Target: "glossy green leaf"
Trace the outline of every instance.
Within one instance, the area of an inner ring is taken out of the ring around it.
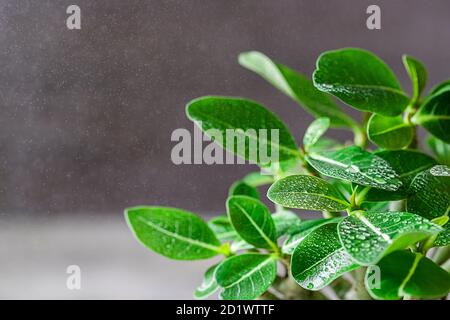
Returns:
[[[234,229],[227,215],[221,215],[216,217],[215,217],[208,221],[208,225],[213,232],[220,241],[231,241],[240,240],[239,236]]]
[[[432,219],[448,214],[450,207],[450,168],[443,165],[438,165],[417,175],[414,179],[409,189],[410,196],[408,196],[406,205],[409,212],[415,213],[431,220]]]
[[[286,254],[292,254],[297,246],[305,239],[307,235],[321,226],[328,223],[337,223],[343,219],[341,218],[332,218],[330,219],[324,219],[310,220],[302,221],[293,234],[288,237],[283,244],[282,248],[282,252]]]
[[[227,150],[234,153],[251,162],[264,165],[268,165],[273,155],[278,152],[278,160],[283,161],[289,159],[298,157],[299,153],[294,139],[289,131],[280,119],[274,114],[259,104],[253,101],[244,99],[223,97],[213,97],[209,96],[196,99],[187,104],[187,116],[198,125],[204,132]],[[278,141],[272,137],[272,130],[278,131]]]
[[[329,117],[333,126],[355,126],[355,121],[343,112],[339,108],[330,96],[316,89],[310,79],[285,66],[275,62],[260,52],[252,51],[239,54],[239,63],[244,67],[258,74],[285,94],[301,105],[307,111],[316,117]]]
[[[234,228],[241,237],[243,239],[250,244],[254,245],[255,247],[276,250],[277,246],[276,241],[276,228],[268,208],[261,201],[245,196],[233,196],[227,199],[227,213]]]
[[[166,257],[179,260],[193,260],[210,258],[218,254],[223,252],[219,241],[216,237],[213,232],[203,220],[194,214],[183,210],[173,208],[161,207],[136,207],[125,210],[125,215],[128,224],[138,241],[148,248]]]
[[[406,107],[409,103],[410,99],[402,90],[397,79],[391,70],[380,58],[369,52],[361,49],[350,48],[324,52],[319,56],[316,69],[313,75],[314,84],[320,90],[334,95],[351,106],[359,110],[372,112],[387,116],[395,116],[400,114]]]
[[[436,164],[435,160],[427,155],[415,150],[394,150],[396,151],[383,150],[375,153],[375,155],[385,160],[398,175],[402,185],[399,189],[394,192],[379,189],[371,188],[365,196],[365,201],[394,201],[406,199],[408,195],[408,189],[412,181],[417,174],[430,168]]]
[[[257,187],[273,183],[274,179],[271,175],[263,174],[260,172],[253,172],[251,173],[246,175],[242,180],[244,182],[253,187]]]
[[[241,240],[234,241],[231,243],[230,248],[231,252],[235,253],[242,250],[248,250],[255,249],[255,247],[244,240],[240,239]]]
[[[327,130],[330,124],[330,122],[329,118],[319,118],[312,122],[307,129],[304,136],[303,141],[304,148],[307,150],[316,143],[319,139]]]
[[[369,120],[367,127],[367,133],[369,140],[380,147],[392,150],[401,149],[408,146],[412,141],[414,134],[413,127],[403,121],[402,116],[391,117],[387,117],[376,114],[373,114]]]
[[[277,238],[288,235],[297,230],[301,224],[301,220],[296,213],[288,210],[282,210],[272,215],[273,220],[276,228]]]
[[[276,260],[272,255],[252,254],[243,254],[228,258],[221,263],[217,269],[215,275],[217,282],[222,289],[219,295],[221,299],[228,300],[249,300],[258,298],[261,295],[271,286],[276,276]]]
[[[406,295],[428,299],[441,297],[447,295],[450,289],[450,274],[446,271],[427,258],[418,253],[414,253],[406,251],[396,251],[383,258],[378,264],[380,275],[378,284],[370,278],[374,278],[369,269],[366,275],[366,286],[371,294],[375,299],[392,300],[396,300]]]
[[[413,93],[412,102],[418,101],[426,85],[427,81],[427,72],[425,66],[417,59],[407,55],[403,55],[402,59],[405,67],[410,77],[412,82]]]
[[[304,288],[311,290],[318,290],[326,286],[344,273],[352,270],[358,267],[350,258],[343,248],[339,241],[336,223],[330,223],[321,226],[310,233],[296,248],[291,258],[291,272],[293,277],[298,284]]]
[[[219,287],[216,281],[215,276],[215,272],[218,266],[219,265],[213,265],[206,271],[203,280],[202,284],[196,289],[194,293],[194,297],[197,299],[202,299],[206,298],[215,292]]]
[[[438,235],[434,243],[434,246],[445,246],[450,245],[450,223],[448,222],[443,226],[444,230]]]
[[[428,145],[439,162],[440,163],[445,165],[450,166],[450,144],[446,143],[443,141],[431,135],[429,135],[426,140]]]
[[[294,208],[324,211],[342,211],[349,207],[349,204],[332,185],[328,183],[324,180],[317,177],[304,175],[293,175],[276,181],[269,189],[267,195],[270,200],[275,203],[290,208]]]
[[[328,151],[317,153],[310,153],[305,157],[308,163],[323,175],[360,184],[360,185],[369,186],[381,189],[393,191],[397,190],[402,184],[394,170],[389,165],[385,160],[362,149],[356,146],[351,146],[335,151]]]
[[[438,234],[443,229],[420,216],[406,212],[365,212],[361,211],[357,214],[347,217],[339,223],[338,228],[339,237],[344,248],[353,259],[360,264],[365,265],[371,265],[375,264],[385,255],[393,251],[407,247],[430,236]]]
[[[412,121],[413,122],[420,125],[433,135],[447,143],[450,143],[450,86],[449,86],[439,91],[425,100],[417,113],[413,116]]]
[[[448,87],[450,87],[450,79],[449,79],[440,83],[431,89],[428,95],[430,96],[435,94],[443,90],[447,90]]]
[[[257,189],[254,187],[242,181],[236,181],[230,188],[229,192],[229,196],[238,195],[242,195],[251,197],[259,200],[260,196]]]

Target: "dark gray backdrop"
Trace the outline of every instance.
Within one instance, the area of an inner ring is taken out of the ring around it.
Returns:
[[[170,1],[91,0],[49,1],[1,0],[0,6],[0,211],[2,215],[105,213],[119,214],[124,207],[144,203],[176,206],[203,212],[217,212],[222,210],[229,184],[250,170],[252,166],[176,166],[170,162],[171,136],[173,130],[180,127],[193,128],[184,113],[185,103],[195,97],[208,94],[246,96],[262,102],[283,117],[298,138],[312,118],[292,102],[256,76],[238,66],[236,59],[239,52],[252,49],[260,50],[288,65],[310,74],[319,53],[325,50],[348,46],[362,47],[374,51],[389,63],[409,91],[410,87],[400,59],[402,53],[412,54],[423,60],[429,69],[431,83],[450,78],[450,0],[413,0],[365,1],[361,0],[219,1],[208,0]],[[379,4],[382,10],[382,31],[370,31],[365,27],[366,9],[369,4]],[[82,31],[72,31],[65,27],[66,7],[72,3],[80,6],[82,11]]]

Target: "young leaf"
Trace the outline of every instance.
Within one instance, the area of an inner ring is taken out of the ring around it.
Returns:
[[[208,221],[208,225],[213,232],[220,241],[235,241],[240,240],[240,238],[232,226],[230,221],[226,215],[222,215],[215,217]]]
[[[293,175],[276,181],[269,189],[267,195],[270,200],[275,203],[290,208],[294,208],[323,211],[342,211],[349,207],[350,205],[339,193],[332,185],[317,177],[304,175]]]
[[[438,165],[417,175],[414,179],[409,189],[410,196],[408,196],[406,205],[408,211],[422,216],[430,220],[444,215],[448,215],[450,207],[450,168],[443,165]]]
[[[225,300],[250,300],[258,298],[262,294],[271,286],[276,276],[276,260],[272,255],[252,254],[243,254],[228,258],[221,263],[218,267],[215,274],[216,280],[219,285],[223,289],[219,296]]]
[[[450,85],[439,91],[425,100],[419,110],[411,119],[413,123],[420,125],[433,135],[447,143],[450,143]]]
[[[437,234],[443,229],[418,215],[406,212],[361,212],[356,215],[348,216],[339,223],[338,228],[339,237],[344,248],[355,261],[362,265],[371,265],[375,264],[385,255],[393,251],[407,247],[430,236]]]
[[[229,196],[238,195],[242,195],[251,197],[259,200],[260,196],[256,188],[251,186],[246,183],[242,181],[236,181],[230,188],[229,192]]]
[[[317,117],[329,117],[332,125],[337,127],[348,126],[352,127],[356,125],[354,120],[342,112],[330,96],[316,89],[311,80],[289,68],[275,62],[260,52],[252,51],[239,54],[239,63],[244,67],[258,74],[282,92],[291,98],[303,107],[311,114]]]
[[[393,191],[397,190],[402,184],[394,170],[389,165],[385,160],[362,149],[356,146],[350,146],[343,149],[335,151],[328,151],[317,153],[309,153],[306,158],[308,163],[323,175],[360,184],[360,185],[369,186],[381,189]]]
[[[432,151],[435,156],[440,163],[445,165],[450,166],[450,144],[448,144],[437,138],[431,135],[428,135],[427,140],[426,139],[427,144]]]
[[[412,81],[413,93],[412,101],[415,102],[419,99],[426,85],[427,81],[427,73],[426,69],[422,63],[418,60],[412,57],[407,55],[403,55],[402,59],[406,70]]]
[[[272,176],[268,175],[261,174],[260,172],[253,172],[248,174],[244,177],[242,181],[249,185],[253,187],[257,187],[273,183],[274,180]]]
[[[274,223],[268,208],[261,201],[245,196],[233,196],[227,199],[227,213],[234,228],[241,237],[242,239],[258,248],[277,250],[276,237],[276,231]]]
[[[267,165],[267,162],[278,151],[278,161],[282,161],[298,157],[299,153],[294,139],[289,131],[280,119],[274,114],[264,107],[253,101],[244,99],[223,97],[201,97],[190,102],[187,106],[187,114],[188,118],[195,122],[207,135],[211,135],[212,131],[221,133],[221,140],[216,137],[212,137],[216,142],[227,150],[239,155],[245,159],[258,164]],[[278,134],[278,141],[272,141],[272,130],[277,130]],[[266,152],[262,152],[262,147],[267,148]],[[240,140],[245,142],[241,147]],[[253,146],[257,145],[257,151]],[[267,155],[269,159],[265,159]]]
[[[406,199],[408,195],[408,189],[412,181],[417,174],[430,168],[436,164],[435,160],[427,155],[415,150],[396,150],[394,151],[385,150],[376,152],[375,155],[387,161],[393,170],[397,173],[402,184],[402,186],[395,192],[372,188],[367,193],[365,196],[365,201],[371,202],[372,201],[394,201]]]
[[[359,110],[372,112],[387,116],[395,116],[400,114],[406,107],[409,103],[410,99],[402,90],[397,79],[391,70],[380,58],[369,52],[361,49],[351,48],[343,49],[325,52],[319,56],[316,69],[313,75],[314,84],[320,90],[334,95],[351,106]]]
[[[274,221],[277,235],[277,238],[287,235],[291,234],[292,232],[296,231],[301,224],[301,219],[294,212],[287,210],[282,210],[272,215],[273,221]]]
[[[449,273],[421,254],[404,251],[396,251],[383,258],[378,264],[380,275],[379,283],[374,283],[370,278],[374,278],[370,271],[370,267],[366,275],[366,286],[370,293],[375,299],[396,300],[406,295],[424,298],[438,298],[447,295],[450,289],[450,277]]]
[[[333,139],[325,137],[321,137],[315,144],[310,146],[308,152],[314,152],[314,153],[318,152],[336,150],[343,148],[344,146],[343,144]]]
[[[401,116],[391,117],[387,117],[376,114],[373,114],[369,120],[367,127],[367,133],[369,140],[380,147],[391,150],[406,148],[411,142],[414,134],[412,126],[404,122]]]
[[[295,233],[291,234],[285,241],[282,247],[282,252],[286,254],[292,255],[295,249],[305,238],[308,234],[315,230],[319,227],[325,224],[332,223],[336,223],[340,222],[343,218],[333,218],[329,219],[323,219],[311,220],[303,221],[296,229]]]
[[[298,284],[304,288],[311,290],[319,290],[327,285],[344,273],[352,270],[358,267],[350,258],[343,248],[339,241],[336,223],[330,223],[321,226],[310,233],[296,248],[291,258],[291,272],[293,277]]]
[[[196,289],[194,293],[194,297],[197,299],[203,299],[209,296],[215,292],[219,287],[216,281],[215,276],[215,272],[218,266],[219,265],[212,265],[205,273],[204,278],[202,284]]]
[[[304,148],[307,150],[316,143],[319,139],[327,130],[330,124],[330,122],[329,118],[319,118],[312,122],[307,129],[304,136],[303,141]]]
[[[210,258],[222,252],[219,241],[216,237],[213,232],[203,220],[194,214],[183,210],[173,208],[161,207],[137,207],[126,209],[125,216],[128,224],[138,241],[148,248],[166,257],[179,260],[193,260]]]

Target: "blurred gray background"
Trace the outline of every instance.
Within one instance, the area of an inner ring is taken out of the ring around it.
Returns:
[[[247,50],[258,50],[281,62],[310,75],[317,57],[324,50],[353,46],[372,50],[390,65],[409,92],[411,86],[401,63],[401,54],[408,53],[421,59],[428,67],[431,84],[450,78],[450,0],[391,0],[381,1],[347,0],[220,1],[216,0],[165,1],[81,0],[0,0],[0,7],[0,262],[0,298],[191,298],[191,289],[199,282],[205,262],[173,262],[150,253],[135,242],[123,221],[123,208],[140,204],[154,204],[181,207],[206,215],[223,211],[228,185],[256,167],[248,165],[187,165],[175,166],[170,159],[172,131],[177,128],[193,129],[184,112],[185,104],[195,97],[212,94],[250,97],[263,103],[284,119],[298,139],[312,118],[298,106],[255,75],[237,65],[237,54]],[[70,264],[79,264],[83,271],[83,289],[75,292],[65,288],[65,267]],[[366,7],[377,3],[382,9],[382,29],[374,32],[366,28]],[[66,9],[71,3],[81,7],[82,30],[66,29]],[[334,130],[335,137],[346,138],[348,133]]]

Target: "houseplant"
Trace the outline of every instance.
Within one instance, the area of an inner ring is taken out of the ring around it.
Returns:
[[[204,298],[218,290],[221,299],[372,299],[422,299],[446,298],[450,288],[450,233],[448,219],[450,200],[450,81],[443,82],[424,94],[427,78],[426,69],[420,61],[410,56],[403,56],[403,62],[412,83],[412,95],[405,94],[391,69],[379,58],[366,50],[347,48],[326,52],[319,56],[312,80],[258,52],[243,52],[238,59],[242,66],[257,73],[317,118],[305,132],[302,145],[298,146],[290,132],[277,116],[258,103],[247,99],[223,97],[202,97],[187,103],[187,116],[208,135],[213,129],[224,137],[219,139],[217,134],[212,138],[225,149],[261,166],[261,172],[251,173],[233,185],[226,203],[226,213],[206,222],[195,214],[179,209],[164,207],[136,207],[125,210],[126,221],[137,239],[146,247],[169,258],[181,260],[207,259],[223,255],[221,262],[213,265],[206,271],[203,282],[194,292],[195,297]],[[329,127],[353,130],[355,140],[351,143],[343,143],[324,136]],[[363,113],[361,124],[344,113],[336,103],[335,98]],[[430,156],[423,152],[416,132],[419,125],[427,131],[426,143],[434,155]],[[226,129],[236,129],[245,143],[243,149],[225,137]],[[268,161],[249,147],[256,141],[257,148],[268,147],[277,157]],[[258,189],[261,185],[270,185],[266,197],[276,205],[272,213],[262,201]],[[317,211],[317,220],[301,220],[291,208]],[[261,130],[276,130],[276,142],[270,140],[274,135],[261,135]]]

